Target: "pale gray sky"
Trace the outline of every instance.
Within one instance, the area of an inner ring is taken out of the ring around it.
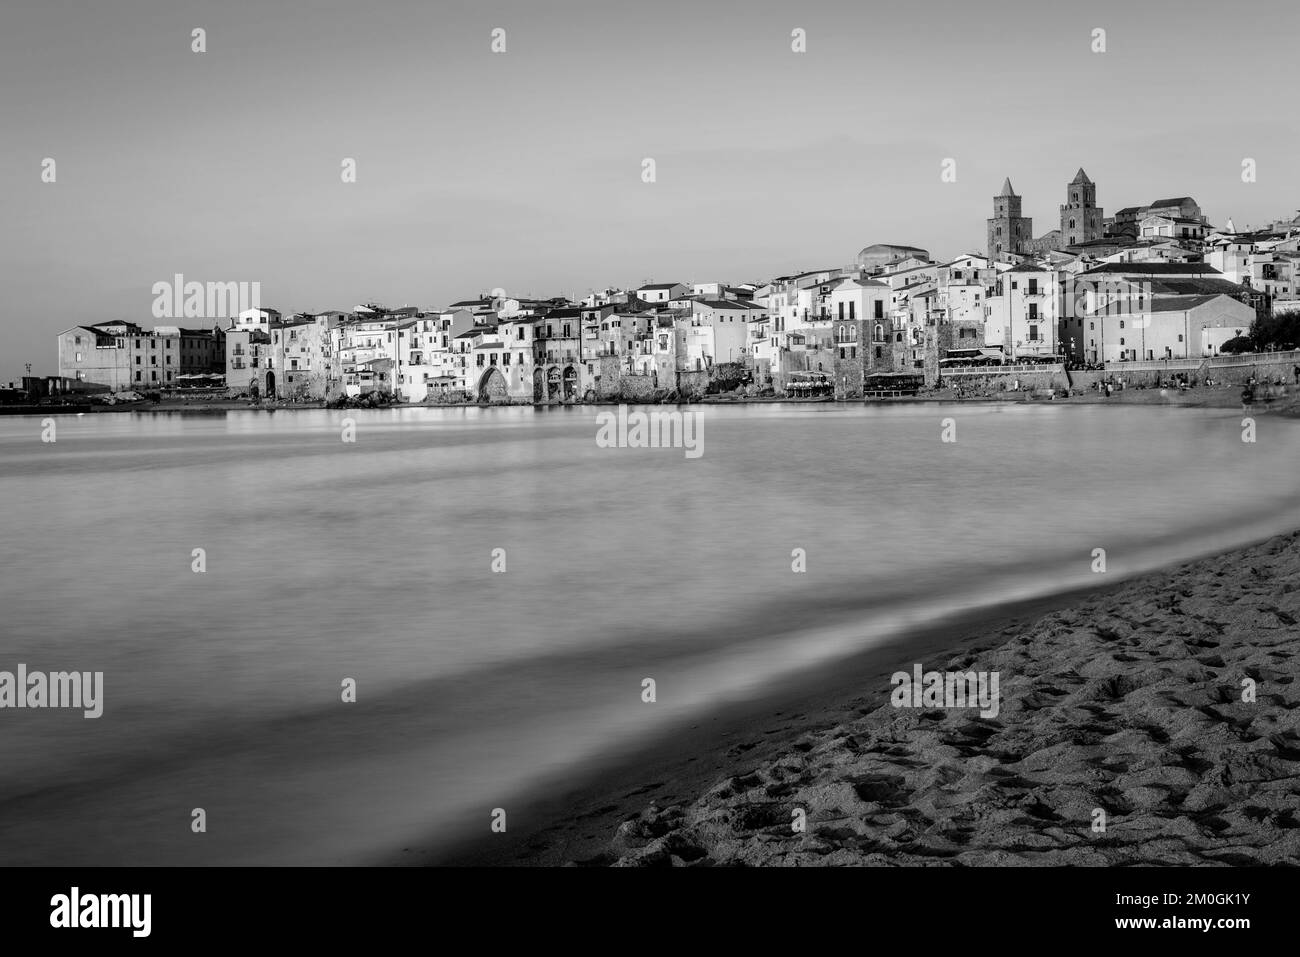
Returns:
[[[942,256],[981,249],[992,197],[1010,175],[1039,234],[1054,227],[1066,184],[1083,165],[1108,211],[1170,195],[1194,195],[1213,222],[1262,223],[1300,206],[1300,127],[1294,115],[1300,17],[1293,2],[1169,0],[1086,4],[654,0],[382,1],[7,0],[0,10],[0,330],[0,382],[18,377],[29,360],[37,373],[55,373],[54,333],[75,323],[127,318],[151,326],[152,285],[179,272],[197,281],[261,281],[264,303],[286,311],[348,308],[366,299],[433,307],[501,285],[514,295],[580,295],[590,288],[654,280],[742,280],[850,261],[869,242],[914,243]],[[207,53],[191,53],[192,28],[207,29]],[[658,182],[641,183],[642,158],[656,159]],[[506,29],[507,53],[489,52],[494,27]],[[807,30],[807,53],[790,52],[792,29]],[[357,183],[340,182],[343,158],[356,158]],[[1242,158],[1257,160],[1258,182],[1241,182]],[[1093,28],[1107,29],[1107,53],[1091,52]],[[56,159],[57,182],[41,183],[43,158]],[[957,160],[957,182],[941,183],[941,162]]]

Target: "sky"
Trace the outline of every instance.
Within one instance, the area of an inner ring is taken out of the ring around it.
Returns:
[[[350,308],[364,301],[435,308],[500,286],[513,296],[584,296],[589,290],[651,281],[755,281],[791,271],[849,264],[862,246],[883,242],[922,246],[939,258],[982,249],[993,197],[1010,176],[1038,236],[1055,227],[1067,184],[1081,166],[1098,185],[1098,202],[1107,212],[1169,196],[1193,195],[1213,224],[1260,225],[1300,208],[1300,125],[1293,110],[1300,83],[1300,5],[1272,0],[1147,0],[1082,4],[668,0],[373,0],[209,0],[4,0],[0,23],[0,381],[57,372],[55,334],[75,324],[126,319],[150,327],[156,282],[261,282],[261,303],[289,312]],[[792,52],[792,30],[806,31],[806,53]],[[1256,161],[1256,182],[1241,181],[1244,158]],[[192,51],[194,28],[206,30],[206,52]],[[356,182],[342,182],[345,158],[356,161]],[[655,182],[643,182],[643,159],[655,160]],[[45,159],[55,160],[55,182],[41,181]],[[493,30],[504,30],[505,52],[492,52]],[[1093,52],[1096,28],[1105,29],[1105,52]],[[955,182],[941,177],[947,159],[955,160]]]

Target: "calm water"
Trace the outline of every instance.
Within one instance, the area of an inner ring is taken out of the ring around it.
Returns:
[[[1300,527],[1300,425],[1261,417],[1257,444],[1243,444],[1234,412],[1085,406],[790,406],[703,408],[703,456],[689,460],[680,449],[599,449],[595,409],[495,409],[60,417],[56,443],[41,443],[38,418],[0,417],[0,669],[104,671],[104,716],[94,721],[64,710],[0,710],[0,863],[351,863],[378,859],[402,847],[487,832],[490,813],[550,774],[628,750],[670,721],[733,698],[759,694],[793,672],[950,613],[1093,583],[1091,549],[1106,548],[1111,578]],[[958,442],[939,442],[942,417],[957,419]],[[190,833],[190,810],[206,809],[208,834]],[[641,678],[657,679],[658,703],[641,703]],[[342,678],[357,680],[358,703],[340,702]],[[339,440],[344,414],[357,420],[357,442]],[[792,549],[807,550],[807,573],[791,573]],[[207,573],[191,571],[192,549],[206,549]],[[505,549],[506,573],[490,571],[496,548]]]

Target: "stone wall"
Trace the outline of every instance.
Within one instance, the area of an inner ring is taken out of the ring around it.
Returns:
[[[623,360],[617,356],[598,356],[593,361],[593,381],[591,386],[595,399],[599,401],[626,401],[637,402],[651,400],[658,389],[658,381],[656,375],[639,375],[626,373],[623,369]]]
[[[1171,360],[1167,362],[1143,362],[1107,363],[1104,372],[1072,372],[1071,377],[1077,384],[1073,388],[1087,388],[1092,382],[1111,377],[1121,379],[1129,386],[1144,385],[1149,387],[1158,385],[1162,378],[1168,379],[1181,373],[1193,378],[1200,384],[1209,375],[1217,382],[1233,385],[1245,385],[1252,376],[1259,382],[1272,382],[1279,377],[1286,383],[1295,384],[1294,368],[1300,363],[1300,351],[1268,353],[1222,356],[1201,359]]]
[[[594,361],[595,375],[594,391],[598,400],[619,398],[622,375],[622,362],[619,356],[602,355],[596,357]]]
[[[1243,356],[1220,356],[1207,360],[1205,371],[1217,381],[1243,385],[1254,375],[1258,382],[1272,382],[1279,376],[1284,383],[1295,384],[1294,368],[1300,364],[1300,352],[1272,354],[1255,354]]]
[[[711,374],[710,370],[678,371],[676,375],[677,381],[677,391],[682,398],[698,398],[706,394]]]
[[[838,354],[834,361],[833,375],[835,388],[835,398],[840,399],[859,399],[863,397],[864,374],[864,363],[860,353],[857,358],[849,358],[839,359]]]
[[[621,379],[620,387],[617,398],[627,401],[645,401],[653,398],[658,388],[656,378],[650,375],[624,375]]]
[[[1062,368],[1058,366],[1042,371],[1013,371],[1007,372],[987,371],[967,373],[940,373],[940,388],[961,388],[979,392],[1047,389],[1067,390],[1071,388],[1070,380]]]

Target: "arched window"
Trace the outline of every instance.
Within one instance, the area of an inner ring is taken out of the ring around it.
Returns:
[[[875,342],[881,342],[885,341],[883,327],[881,323],[875,323],[873,337]]]
[[[903,334],[900,330],[900,332],[896,333],[896,337],[895,341],[898,343],[903,343]]]

